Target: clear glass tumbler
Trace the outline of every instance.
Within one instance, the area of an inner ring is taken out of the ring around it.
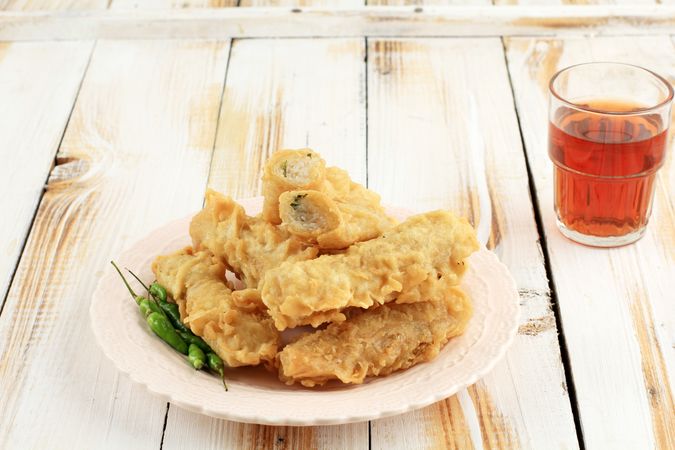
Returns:
[[[644,233],[650,216],[656,173],[663,164],[667,149],[673,88],[664,78],[644,68],[621,63],[599,62],[571,66],[560,71],[550,80],[549,135],[549,155],[554,164],[554,202],[559,228],[563,235],[577,242],[591,246],[608,247],[624,245],[637,241]]]

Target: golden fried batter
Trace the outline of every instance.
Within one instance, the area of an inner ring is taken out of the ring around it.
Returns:
[[[279,212],[283,225],[293,234],[309,241],[316,242],[317,238],[333,231],[340,227],[345,227],[341,212],[336,202],[323,192],[315,190],[295,190],[282,193],[279,199]]]
[[[272,154],[265,165],[262,181],[264,200],[262,217],[267,221],[273,224],[277,224],[281,222],[279,215],[279,196],[286,191],[302,189],[323,189],[325,177],[325,163],[321,156],[310,149],[305,148],[296,150],[281,150]]]
[[[307,261],[288,261],[267,272],[260,287],[262,298],[275,322],[276,327],[280,330],[308,324],[315,327],[324,322],[341,321],[345,319],[342,309],[350,307],[366,308],[395,300],[399,303],[410,303],[439,298],[448,286],[457,285],[466,269],[465,260],[478,246],[474,230],[464,218],[459,218],[446,211],[436,211],[411,217],[381,237],[353,245],[344,254],[326,255]]]
[[[353,181],[345,170],[335,167],[327,167],[326,172],[324,186],[323,190],[332,198],[338,202],[355,205],[369,207],[375,212],[385,217],[387,217],[383,207],[380,204],[380,196],[375,192],[366,188],[362,185]]]
[[[243,208],[231,199],[210,189],[206,194],[205,208],[192,219],[190,230],[194,248],[198,250],[207,249],[225,262],[232,271],[236,273],[249,288],[255,288],[266,271],[286,261],[299,261],[314,258],[318,253],[318,249],[307,245],[303,240],[283,229],[265,221],[260,217],[248,217]]]
[[[331,324],[325,329],[304,336],[295,342],[286,346],[277,356],[280,379],[287,384],[298,382],[307,387],[321,385],[334,378],[344,383],[361,384],[367,376],[383,376],[435,358],[443,346],[450,338],[463,332],[472,314],[471,304],[467,296],[456,286],[446,291],[445,298],[411,304],[388,304],[354,313],[344,322]]]
[[[299,190],[284,192],[279,198],[279,209],[282,222],[287,226],[290,232],[318,245],[319,249],[343,249],[354,243],[368,240],[380,236],[394,225],[394,220],[385,215],[379,203],[379,196],[375,203],[369,204],[344,203],[330,198],[326,193],[313,190]]]
[[[157,257],[151,267],[158,281],[176,301],[179,305],[182,319],[196,335],[201,336],[222,359],[228,366],[233,367],[259,364],[264,361],[273,361],[279,344],[279,335],[258,296],[248,288],[235,296],[224,281],[225,266],[209,252],[194,252],[188,248],[169,255]]]
[[[285,223],[290,232],[305,239],[323,249],[338,249],[345,248],[352,244],[377,237],[395,224],[394,220],[387,216],[380,202],[379,195],[352,181],[346,171],[335,167],[326,168],[324,160],[316,153],[309,149],[276,151],[266,163],[262,180],[264,200],[262,218],[272,224]]]

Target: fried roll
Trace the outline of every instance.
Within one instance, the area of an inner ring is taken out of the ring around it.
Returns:
[[[326,328],[304,336],[284,348],[276,357],[280,379],[289,385],[298,382],[307,387],[314,387],[335,379],[344,383],[361,384],[367,376],[382,376],[434,359],[449,339],[462,333],[466,327],[472,314],[472,306],[466,294],[457,287],[451,287],[441,299],[409,304],[389,304],[352,313],[346,321],[331,324]]]
[[[240,294],[237,299],[233,299],[233,293],[224,281],[225,266],[218,259],[208,252],[194,252],[190,247],[171,254],[157,257],[151,267],[158,281],[178,304],[182,320],[197,335],[201,337],[223,360],[230,367],[253,365],[273,361],[279,344],[279,335],[266,311],[266,307],[249,292]]]
[[[459,218],[446,211],[436,211],[411,217],[380,237],[353,245],[341,254],[323,255],[315,259],[304,261],[288,261],[266,272],[265,277],[260,287],[263,301],[268,307],[278,329],[282,330],[302,325],[317,326],[324,322],[341,321],[345,319],[342,309],[353,307],[366,308],[395,300],[399,303],[409,303],[437,299],[448,286],[457,285],[466,269],[465,259],[479,247],[474,230],[465,218]]]
[[[306,148],[295,150],[281,150],[274,153],[265,164],[262,182],[264,201],[262,217],[267,221],[273,224],[281,223],[279,212],[279,196],[286,191],[306,189],[323,190],[325,178],[325,163],[318,153]]]

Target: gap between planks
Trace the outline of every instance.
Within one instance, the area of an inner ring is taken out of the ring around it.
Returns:
[[[227,58],[219,102],[218,112],[216,119],[216,123],[219,123],[222,110],[223,101],[230,65],[234,40],[230,40],[229,45]],[[170,402],[167,402],[160,444],[160,450],[163,450],[164,442],[171,404]],[[210,173],[215,151],[219,131],[219,127],[216,128],[213,139],[208,172]],[[208,176],[205,185],[208,184]],[[239,2],[238,0],[237,6],[239,6]]]
[[[53,162],[51,167],[47,172],[39,197],[35,205],[35,209],[29,222],[24,235],[20,250],[15,261],[11,276],[9,278],[6,291],[2,295],[0,303],[0,317],[1,317],[5,307],[10,290],[15,278],[19,264],[26,248],[29,236],[32,230],[43,198],[46,191],[46,187],[54,169],[59,165],[58,160],[58,153],[64,138],[69,123],[71,118],[84,80],[91,61],[92,56],[96,47],[96,41],[94,41],[88,54],[84,69],[81,76],[66,119],[63,128],[60,133],[58,144],[54,147]]]
[[[558,340],[564,371],[565,381],[572,410],[575,428],[580,449],[584,450],[585,446],[579,413],[579,409],[571,365],[561,317],[555,285],[543,225],[540,209],[540,204],[529,160],[527,156],[526,146],[519,112],[516,102],[516,94],[508,63],[508,58],[506,45],[502,36],[501,40],[505,65],[507,69],[508,84],[511,90],[516,118],[523,151],[528,181],[528,186],[533,208],[533,212],[541,249],[543,262],[546,273],[550,295],[550,300],[556,327],[558,331]]]
[[[555,274],[557,305],[565,327],[565,337],[577,393],[578,411],[583,428],[583,440],[588,447],[640,448],[644,447],[673,448],[673,427],[660,426],[673,418],[672,393],[667,382],[673,367],[670,336],[673,329],[672,288],[672,229],[673,211],[668,181],[672,171],[661,172],[663,183],[656,193],[653,223],[645,238],[632,246],[603,250],[593,249],[568,242],[557,230],[553,205],[553,174],[546,151],[547,83],[556,70],[577,63],[602,58],[645,66],[672,79],[672,42],[664,36],[636,39],[632,38],[505,40],[525,138],[534,182],[537,190],[550,264]],[[649,302],[657,320],[643,320],[631,311],[635,303]],[[666,380],[656,389],[652,389],[655,380]],[[666,364],[660,365],[661,356]]]

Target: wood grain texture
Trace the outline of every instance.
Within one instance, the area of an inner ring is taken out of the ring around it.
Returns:
[[[588,448],[650,448],[669,449],[675,447],[675,412],[673,408],[673,391],[675,372],[675,303],[673,299],[673,281],[675,274],[674,230],[675,226],[675,173],[673,169],[672,134],[666,163],[659,173],[652,218],[646,236],[636,244],[616,249],[594,249],[575,244],[563,238],[556,228],[552,195],[553,191],[552,168],[547,155],[547,81],[556,70],[575,63],[597,60],[623,61],[646,66],[675,81],[675,54],[671,40],[666,37],[587,39],[508,39],[509,65],[514,85],[528,157],[534,177],[566,342],[568,347],[584,438]]]
[[[0,0],[0,11],[48,11],[71,10],[83,10],[104,9],[107,7],[110,0]]]
[[[177,407],[172,406],[169,411],[166,433],[164,439],[163,449],[186,449],[184,448],[253,450],[262,449],[288,450],[299,449],[343,449],[368,450],[368,422],[352,425],[308,427],[265,426],[233,422],[215,419],[185,411]]]
[[[310,147],[321,153],[329,165],[337,165],[349,171],[353,178],[363,184],[366,180],[365,87],[364,39],[310,40],[246,40],[233,42],[209,182],[210,187],[232,196],[242,198],[260,194],[261,169],[269,154],[281,148]],[[164,443],[165,450],[190,447],[204,449],[276,448],[283,449],[310,448],[334,449],[343,448],[368,449],[368,422],[339,426],[309,427],[277,427],[239,424],[211,418],[172,407],[169,412]]]
[[[488,5],[492,5],[491,0],[367,0],[367,5],[370,6],[443,6],[466,5],[477,5],[481,4]]]
[[[449,208],[468,216],[475,224],[487,220],[491,230],[490,244],[515,277],[521,293],[521,324],[525,326],[544,317],[552,317],[549,292],[528,189],[528,178],[500,39],[392,39],[370,41],[368,49],[368,169],[370,187],[381,194],[385,202],[419,210]],[[486,448],[574,448],[578,445],[558,347],[555,324],[534,334],[519,334],[507,356],[481,383],[454,398],[403,416],[372,422],[372,448],[426,448],[436,446],[462,447],[469,437],[474,446]],[[492,217],[480,217],[479,205],[485,201],[492,204]],[[486,186],[480,186],[478,173],[485,172]],[[467,394],[471,401],[456,405]]]
[[[227,79],[218,129],[218,135],[208,186],[236,197],[259,195],[261,170],[270,154],[280,148],[295,148],[310,146],[322,154],[329,165],[337,165],[349,171],[353,179],[362,183],[366,182],[365,91],[365,52],[363,39],[299,40],[240,40],[233,44],[231,64]]]
[[[474,6],[404,6],[317,8],[286,8],[276,7],[254,8],[213,8],[115,9],[103,11],[86,11],[75,14],[53,14],[38,12],[0,12],[0,40],[139,39],[218,39],[264,37],[343,37],[430,36],[435,37],[525,35],[537,36],[568,35],[630,35],[669,34],[675,31],[675,6],[654,5],[512,6],[483,5]]]
[[[197,8],[248,7],[354,7],[363,6],[365,0],[112,0],[111,8],[116,9],[134,8],[143,9]]]
[[[239,6],[244,7],[326,7],[338,7],[342,8],[349,7],[358,7],[364,5],[364,0],[240,0]]]
[[[371,446],[372,450],[407,449],[442,449],[463,450],[480,448],[480,429],[474,429],[465,416],[465,412],[457,394],[446,400],[419,410],[413,413],[394,416],[389,418],[371,422]],[[475,438],[479,442],[474,442]]]
[[[167,404],[122,376],[97,348],[89,323],[89,299],[99,275],[118,252],[155,227],[199,207],[207,178],[228,52],[228,43],[161,41],[135,42],[98,42],[59,151],[58,164],[52,172],[0,321],[0,448],[159,448]]]
[[[545,5],[549,6],[566,5],[612,5],[616,4],[621,5],[653,5],[662,3],[662,0],[493,0],[493,5],[510,5],[533,6]]]
[[[0,166],[0,210],[5,212],[6,217],[0,223],[0,305],[1,309],[36,209],[44,188],[44,184],[52,165],[92,49],[92,42],[51,43],[0,43],[0,97],[5,105],[12,105],[5,109],[0,124],[0,158],[7,163]],[[71,63],[56,72],[50,69],[61,64],[66,59]]]
[[[210,8],[237,7],[238,0],[111,0],[110,9],[160,9],[183,8]]]

